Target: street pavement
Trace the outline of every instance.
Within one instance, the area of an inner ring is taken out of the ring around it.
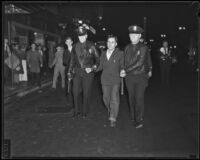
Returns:
[[[80,118],[75,120],[71,118],[72,112],[72,106],[68,104],[69,100],[66,95],[65,90],[60,88],[60,82],[56,90],[52,89],[48,86],[44,88],[42,93],[34,92],[25,96],[14,102],[4,106],[3,122],[4,139],[10,139],[10,157],[160,157],[199,158],[199,125],[198,95],[197,73],[191,71],[189,67],[176,64],[172,71],[172,78],[170,87],[161,86],[158,72],[153,73],[153,77],[150,80],[145,96],[145,105],[144,128],[136,129],[130,120],[127,95],[125,90],[125,95],[121,95],[120,100],[120,106],[117,126],[113,128],[109,127],[108,115],[106,109],[103,104],[99,82],[97,77],[93,85],[89,116],[85,119]]]

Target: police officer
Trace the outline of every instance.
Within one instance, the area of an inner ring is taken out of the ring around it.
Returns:
[[[75,44],[72,50],[72,52],[69,69],[68,72],[68,78],[71,78],[73,69],[74,69],[73,82],[73,86],[74,106],[74,118],[78,118],[77,117],[79,113],[79,108],[77,107],[80,107],[80,112],[83,118],[86,118],[87,112],[88,114],[90,96],[92,83],[93,83],[94,76],[94,72],[98,66],[99,65],[99,61],[100,59],[97,51],[93,43],[87,40],[88,35],[87,34],[87,30],[85,27],[81,26],[75,31],[77,32],[79,41]],[[84,103],[82,103],[80,95],[81,97],[82,95],[83,102]],[[83,91],[83,96],[82,94]]]
[[[163,45],[160,49],[159,51],[160,55],[160,66],[161,76],[161,80],[163,85],[167,85],[168,87],[170,80],[170,74],[172,59],[172,52],[168,46],[168,42],[165,40],[164,40],[162,45]]]
[[[146,58],[148,51],[148,47],[144,44],[140,42],[141,34],[144,30],[142,28],[136,25],[133,25],[128,28],[129,32],[129,36],[131,41],[131,43],[126,46],[125,49],[125,72],[121,73],[121,77],[124,73],[126,75],[125,80],[128,92],[130,109],[131,117],[131,121],[134,122],[136,128],[144,127],[143,126],[144,105],[144,95],[146,87],[147,87],[148,81],[146,74],[145,68],[146,62]]]

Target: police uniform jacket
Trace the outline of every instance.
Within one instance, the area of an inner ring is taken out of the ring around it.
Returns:
[[[144,73],[145,73],[146,58],[148,50],[148,47],[140,42],[136,44],[128,44],[125,48],[125,70],[127,74],[132,75],[138,75]]]
[[[100,57],[99,59],[99,55],[93,43],[89,41],[87,41],[83,43],[77,42],[73,47],[71,57],[68,73],[72,73],[73,68],[74,69],[75,73],[77,69],[81,69],[90,68],[94,67],[96,65],[98,68]]]

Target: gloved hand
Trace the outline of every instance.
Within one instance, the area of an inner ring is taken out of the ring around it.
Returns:
[[[92,70],[92,68],[85,68],[86,73],[90,73]]]
[[[125,70],[121,70],[120,73],[120,77],[122,77],[122,78],[126,76],[126,74]]]

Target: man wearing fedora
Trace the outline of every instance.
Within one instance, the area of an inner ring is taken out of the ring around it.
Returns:
[[[82,118],[86,118],[87,114],[89,110],[89,103],[91,91],[91,87],[93,83],[94,76],[94,72],[98,66],[99,65],[99,61],[100,59],[97,50],[92,42],[87,40],[88,35],[87,34],[87,29],[80,25],[76,31],[78,36],[79,41],[73,46],[71,58],[68,73],[68,78],[72,77],[73,70],[74,71],[73,80],[73,86],[74,106],[74,118],[78,117],[79,113],[81,114]],[[83,100],[83,104],[81,100],[81,98]],[[80,106],[80,111],[79,109]]]
[[[61,44],[58,44],[56,48],[57,50],[55,54],[55,58],[54,58],[53,62],[50,67],[52,68],[55,64],[54,71],[53,81],[52,88],[56,89],[57,81],[59,75],[60,73],[61,77],[62,88],[65,89],[65,66],[63,64],[63,59],[64,49],[64,45],[60,43]]]
[[[133,25],[128,28],[129,32],[129,36],[131,43],[129,44],[125,47],[125,53],[124,57],[125,61],[124,62],[125,68],[125,72],[120,74],[122,75],[126,75],[125,80],[126,85],[127,87],[129,99],[129,103],[130,109],[131,119],[134,123],[136,128],[140,128],[143,127],[144,104],[144,94],[148,83],[148,79],[146,75],[145,64],[146,66],[146,58],[148,51],[148,47],[144,44],[140,42],[141,35],[143,31],[143,29],[137,25]]]

